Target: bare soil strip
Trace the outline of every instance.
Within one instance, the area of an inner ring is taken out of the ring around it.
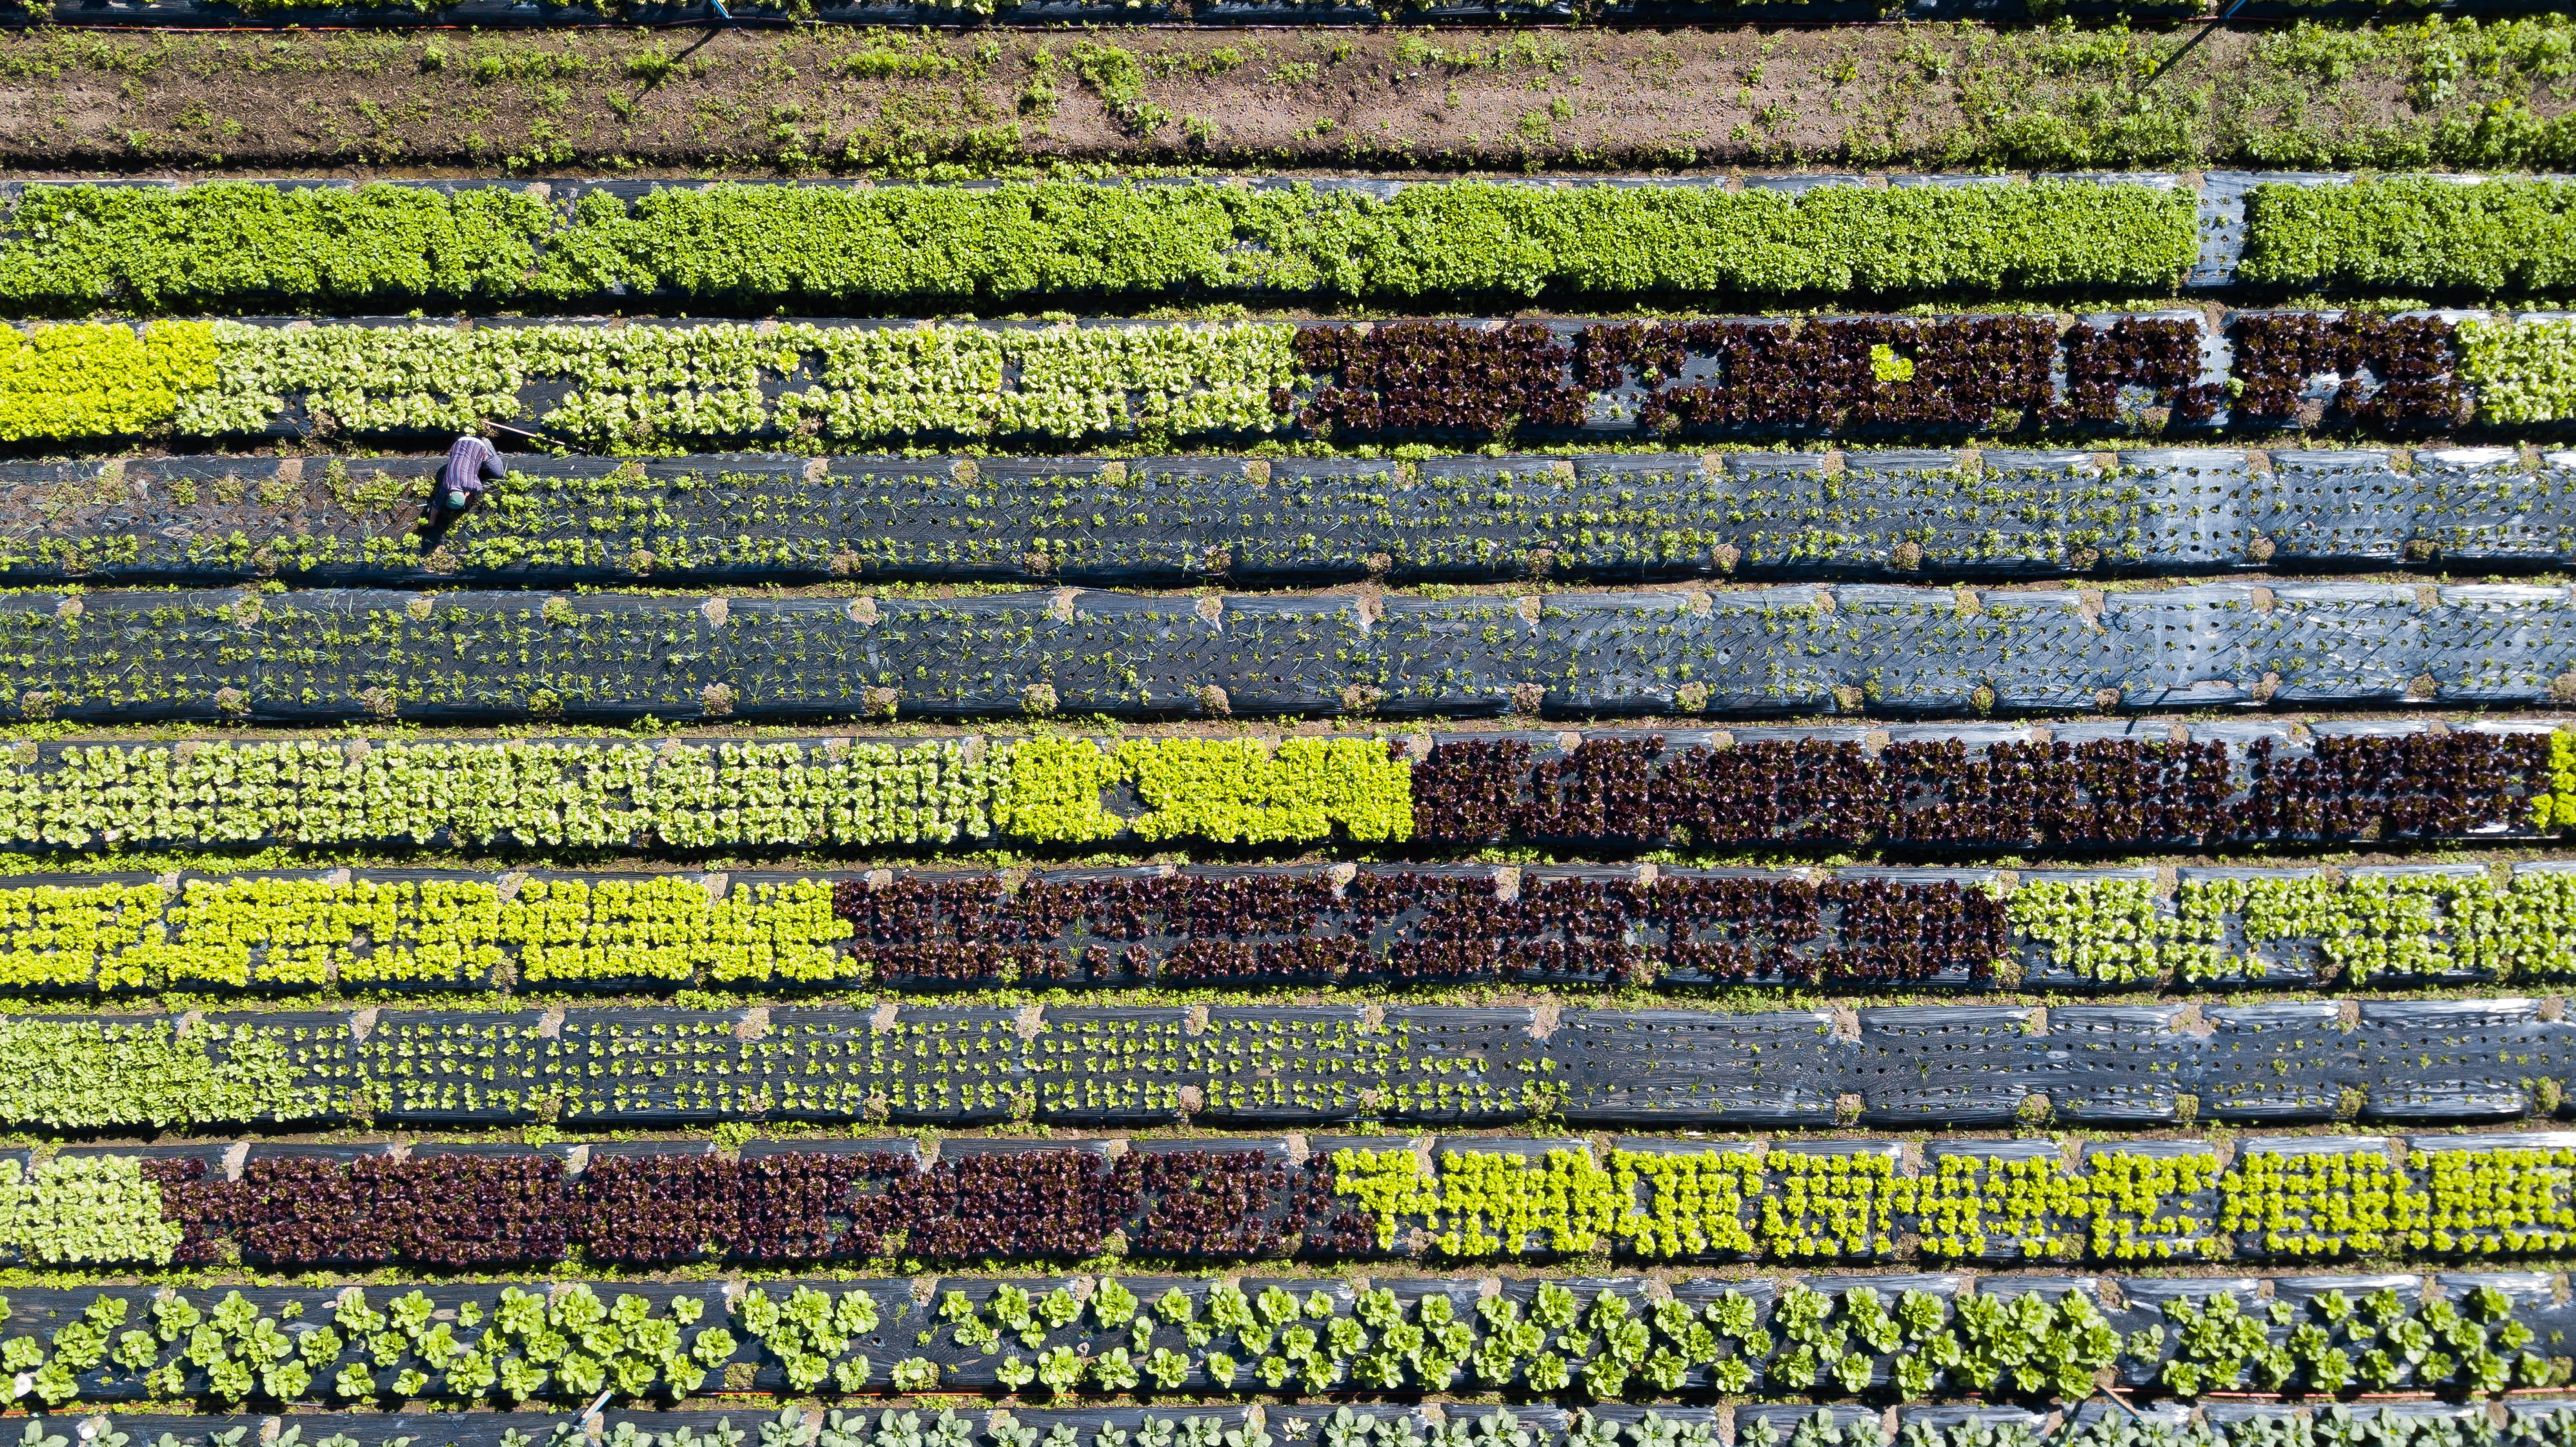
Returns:
[[[591,31],[549,33],[33,33],[0,37],[0,163],[25,177],[308,173],[358,177],[519,174],[754,175],[867,171],[918,176],[1098,165],[1441,172],[1480,168],[1668,170],[1823,167],[2018,169],[2358,166],[2562,167],[2576,151],[2566,57],[2576,26],[2555,16],[2496,23],[2224,30],[2186,49],[2199,26],[1993,29],[1964,25],[1525,31],[1099,29],[1055,32]]]

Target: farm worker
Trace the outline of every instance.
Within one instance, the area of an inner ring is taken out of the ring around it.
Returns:
[[[439,495],[432,500],[443,503],[448,509],[462,513],[488,486],[489,482],[506,478],[506,472],[490,444],[478,435],[460,435],[450,449],[439,475]]]

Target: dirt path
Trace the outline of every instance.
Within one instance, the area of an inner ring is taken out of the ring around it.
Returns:
[[[61,32],[0,38],[0,163],[25,176],[326,171],[334,175],[880,172],[907,176],[1108,162],[1248,169],[1689,168],[1833,166],[2042,169],[2277,165],[2564,165],[2576,152],[2565,76],[2574,24],[2553,17],[2492,25],[2216,32],[2148,81],[2197,31],[1892,25],[1834,29],[1422,31],[706,32],[149,34]]]

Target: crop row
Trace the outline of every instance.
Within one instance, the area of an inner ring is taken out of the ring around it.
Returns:
[[[1220,295],[1408,300],[1640,295],[1757,298],[2164,289],[2189,267],[2196,283],[2474,298],[2561,293],[2571,272],[2567,220],[2576,180],[2211,173],[2195,186],[2186,176],[2078,177],[1961,186],[1948,177],[1891,176],[1882,190],[1856,176],[1599,186],[1558,182],[1199,182],[1146,186],[1045,182],[984,187],[559,181],[356,185],[238,182],[116,187],[38,184],[6,188],[13,233],[0,248],[0,309],[20,313],[396,310],[480,304],[590,306],[652,296],[703,309],[935,309],[1085,298],[1125,303]]]
[[[1638,867],[1352,866],[750,875],[365,872],[0,878],[0,989],[35,991],[665,991],[702,985],[737,990],[884,988],[1520,983],[2128,988],[2496,983],[2576,978],[2576,868],[2548,862],[2498,872],[2468,864],[2327,869],[2183,868],[2168,892],[2153,869],[2035,872],[1861,868],[1830,871]]]
[[[14,582],[289,579],[322,584],[808,581],[829,578],[1197,583],[1218,579],[1312,584],[1357,579],[1504,581],[1532,578],[2032,576],[2353,568],[2402,564],[2576,564],[2576,454],[2553,453],[2534,471],[2508,448],[2420,450],[2403,473],[2381,451],[2273,452],[2259,471],[2243,451],[2162,450],[2119,452],[2107,468],[2083,452],[1921,451],[1656,456],[1204,459],[691,458],[654,462],[524,456],[479,506],[432,533],[421,523],[442,458],[173,458],[0,465],[0,486],[35,505],[25,527],[0,540],[0,577]]]
[[[1148,186],[1045,182],[988,187],[610,183],[304,186],[219,181],[181,187],[28,186],[16,189],[0,261],[0,309],[21,313],[405,309],[483,304],[588,305],[646,296],[703,307],[872,310],[1090,299],[1127,303],[1228,294],[1402,301],[1634,295],[1757,298],[2147,291],[2169,287],[2201,254],[2197,232],[2241,197],[2244,241],[2233,279],[2261,287],[2469,297],[2560,294],[2576,271],[2568,233],[2576,180],[2400,176],[2361,181],[2319,176],[2196,194],[2177,178],[2081,179],[1961,186],[1896,176],[1885,190],[1860,184],[1557,186],[1478,181],[1339,185],[1203,182]]]
[[[2239,1139],[2227,1164],[2207,1141],[2089,1139],[2072,1165],[2050,1140],[1934,1141],[1912,1171],[1899,1141],[1620,1137],[1597,1152],[1584,1139],[1443,1138],[1424,1151],[1403,1137],[1313,1137],[1300,1164],[1284,1142],[1227,1137],[1069,1143],[951,1138],[928,1165],[912,1141],[761,1141],[730,1160],[688,1141],[553,1147],[172,1146],[141,1153],[85,1146],[33,1164],[0,1158],[0,1242],[28,1265],[79,1269],[232,1263],[258,1268],[468,1270],[570,1261],[660,1268],[692,1263],[1093,1258],[1116,1242],[1130,1258],[1480,1259],[1616,1256],[1633,1261],[2185,1264],[2216,1260],[2545,1259],[2576,1255],[2576,1134],[2415,1136],[2394,1154],[2382,1137],[2314,1136]]]
[[[2571,221],[2576,221],[2576,185],[2563,178],[2504,178],[2473,181],[2450,177],[2390,177],[2324,185],[2260,184],[2244,196],[2246,242],[2238,274],[2243,281],[2272,286],[2370,291],[2386,288],[2458,296],[2563,295],[2576,278],[2576,245],[2571,245]]]
[[[2199,252],[2190,194],[2127,182],[1726,190],[1704,185],[1556,188],[1467,181],[1407,186],[1385,200],[1355,187],[1011,183],[989,188],[720,185],[705,187],[424,188],[394,184],[289,189],[229,181],[174,189],[30,185],[17,194],[0,254],[0,311],[397,310],[470,304],[589,303],[630,295],[754,309],[901,309],[1248,293],[1400,301],[1426,297],[1527,298],[1546,293],[1758,296],[2005,293],[2169,288]]]
[[[13,1394],[47,1405],[187,1396],[221,1404],[676,1397],[716,1388],[804,1393],[1002,1388],[1028,1395],[1267,1392],[1293,1399],[1384,1389],[1475,1390],[1586,1400],[1721,1394],[1903,1401],[1964,1395],[2037,1403],[2086,1399],[2105,1369],[2122,1385],[2183,1402],[2215,1389],[2322,1395],[2393,1388],[2471,1398],[2564,1381],[2566,1316],[2546,1276],[2447,1276],[2438,1297],[2414,1276],[2126,1280],[1929,1276],[1819,1280],[1683,1279],[1654,1292],[1638,1278],[1404,1280],[1364,1288],[1344,1279],[938,1280],[924,1301],[909,1280],[525,1284],[11,1292],[3,1351],[18,1371]]]
[[[26,1263],[54,1266],[239,1262],[288,1269],[381,1265],[468,1271],[579,1260],[605,1265],[668,1266],[708,1260],[749,1262],[860,1261],[898,1255],[930,1261],[1097,1256],[1115,1231],[1134,1255],[1214,1258],[1275,1256],[1302,1227],[1302,1203],[1329,1189],[1329,1177],[1290,1168],[1278,1148],[1224,1141],[1143,1145],[1110,1162],[1096,1148],[1020,1149],[1031,1142],[960,1143],[926,1166],[911,1141],[856,1141],[717,1158],[702,1144],[603,1145],[568,1151],[506,1146],[421,1147],[402,1159],[371,1148],[253,1148],[237,1179],[224,1174],[225,1147],[170,1147],[140,1158],[112,1150],[78,1151],[27,1167],[0,1160],[8,1242]],[[568,1178],[566,1158],[588,1162]]]
[[[465,719],[1130,715],[1622,713],[1969,713],[2170,708],[2245,703],[2542,705],[2576,696],[2576,604],[2566,586],[2342,584],[2207,585],[2108,595],[1852,585],[1725,590],[1420,596],[1132,594],[1069,589],[953,598],[546,596],[520,592],[236,591],[17,593],[0,600],[0,717],[103,720],[452,718]]]
[[[353,435],[418,436],[518,418],[580,443],[631,446],[762,439],[859,447],[895,442],[1241,439],[1313,435],[1344,443],[1425,438],[1466,444],[1502,437],[1788,437],[2030,433],[2351,425],[2403,432],[2556,423],[2576,415],[2576,320],[2268,311],[2232,317],[2219,366],[2205,361],[2199,315],[1840,317],[1593,323],[1407,321],[1370,324],[1063,322],[1032,326],[928,323],[257,325],[229,320],[66,324],[1,336],[0,441],[306,434],[318,427]]]
[[[2056,1411],[2013,1405],[1835,1405],[1641,1406],[1595,1402],[1568,1409],[1516,1399],[1511,1405],[1371,1402],[1351,1406],[1217,1405],[1073,1409],[783,1408],[779,1414],[703,1411],[618,1411],[605,1414],[601,1440],[615,1447],[995,1447],[1257,1447],[1308,1441],[1328,1447],[1805,1447],[2252,1447],[2563,1447],[2576,1437],[2576,1416],[2564,1398],[2523,1394],[2497,1408],[2419,1400],[2320,1405],[2157,1402],[2145,1411],[2093,1399]],[[296,1447],[310,1428],[314,1447],[539,1447],[569,1431],[570,1417],[504,1410],[410,1415],[172,1416],[124,1413],[36,1419],[26,1447],[70,1447],[65,1431],[88,1431],[98,1447],[236,1447],[243,1436],[272,1431],[281,1447]]]
[[[1874,754],[1858,730],[1739,729],[1725,734],[1617,732],[1440,736],[1411,777],[1414,838],[1430,841],[1550,840],[1615,851],[1662,843],[1853,842],[1955,847],[2033,843],[2059,850],[2236,839],[2503,837],[2576,819],[2576,735],[2540,735],[2537,725],[2484,724],[2453,730],[2401,723],[2309,725],[2304,741],[2279,723],[2203,724],[2157,732],[2134,724],[2072,722],[2022,729],[1920,726],[1892,731]]]
[[[0,1019],[0,1125],[52,1132],[212,1124],[510,1124],[544,1120],[603,1127],[737,1120],[974,1124],[1029,1118],[1060,1125],[1201,1123],[1238,1128],[1348,1122],[1499,1123],[1548,1118],[1602,1125],[1832,1125],[1845,1097],[1858,1097],[1858,1120],[1885,1126],[2009,1126],[2042,1105],[2063,1121],[2121,1123],[2323,1121],[2352,1114],[2383,1121],[2501,1120],[2554,1111],[2576,1072],[2576,1023],[2541,1018],[2542,1001],[2520,998],[2431,1002],[2362,1001],[2352,1027],[2335,1000],[2202,1008],[2206,1033],[2185,1027],[2184,1006],[2080,1007],[2033,1008],[1862,1008],[1856,1037],[1837,1034],[1833,1013],[1567,1010],[1545,1030],[1534,1007],[900,1007],[643,1008],[453,1012],[387,1010]]]
[[[597,740],[20,743],[0,769],[0,846],[97,850],[123,845],[853,851],[896,844],[937,848],[1195,839],[1247,844],[1550,841],[1608,854],[1680,844],[1871,843],[1968,849],[2038,845],[2064,850],[2292,841],[2533,838],[2576,821],[2576,737],[2545,724],[2230,723],[2159,726],[2083,721],[2038,727],[1781,728],[1724,732],[1454,734],[1285,740],[1172,738],[601,742]]]

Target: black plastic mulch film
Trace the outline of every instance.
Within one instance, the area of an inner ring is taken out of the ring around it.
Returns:
[[[1708,591],[1578,592],[1526,596],[1146,595],[1074,589],[964,598],[735,598],[342,591],[13,594],[0,603],[0,692],[16,717],[97,720],[805,716],[882,712],[958,718],[1052,711],[1117,715],[1578,712],[1677,713],[1952,712],[2420,702],[2531,706],[2576,692],[2576,607],[2566,586],[2285,583],[2267,589],[2220,584],[2105,595],[1849,585]]]
[[[2093,452],[1948,451],[1392,459],[809,459],[750,453],[659,459],[510,457],[519,479],[434,538],[416,530],[440,457],[131,459],[114,464],[0,464],[0,494],[31,505],[31,526],[0,545],[0,577],[18,583],[168,581],[214,584],[271,576],[338,585],[566,584],[611,581],[746,583],[844,578],[1150,584],[1517,580],[1541,575],[1606,581],[1690,577],[1915,579],[2219,573],[2430,563],[2562,567],[2576,561],[2576,454],[2552,453],[2533,471],[2509,448],[2419,450],[2402,472],[2387,451],[2273,452],[2261,468],[2244,451],[2165,449]],[[399,503],[353,507],[342,478],[410,484]]]
[[[281,1127],[372,1119],[384,1124],[507,1125],[555,1115],[570,1125],[628,1127],[740,1120],[843,1122],[877,1119],[966,1127],[1012,1119],[1030,1095],[1037,1120],[1073,1126],[1196,1124],[1244,1128],[1357,1121],[1494,1126],[1554,1115],[1578,1124],[1639,1126],[1832,1126],[1841,1096],[1858,1096],[1862,1123],[1915,1128],[2011,1126],[2032,1095],[2068,1119],[2143,1127],[2176,1122],[2189,1094],[2201,1120],[2280,1123],[2334,1120],[2355,1097],[2362,1119],[2393,1122],[2507,1120],[2530,1116],[2576,1077],[2576,1025],[2542,1018],[2537,998],[2430,1002],[2366,1000],[2349,1030],[2335,1001],[2204,1007],[2205,1032],[2183,1028],[2183,1006],[2055,1007],[2040,1018],[2027,1007],[1863,1007],[1856,1037],[1837,1032],[1831,1011],[1725,1014],[1667,1010],[1566,1010],[1542,1036],[1535,1008],[1387,1006],[1372,1018],[1361,1006],[1210,1006],[1196,1030],[1185,1007],[1049,1007],[1036,1016],[986,1007],[768,1007],[759,1024],[745,1011],[571,1008],[550,1034],[540,1013],[378,1011],[362,1035],[348,1013],[209,1013],[219,1049],[253,1034],[275,1041],[291,1065],[297,1092]],[[126,1016],[100,1017],[158,1034],[177,1026],[176,1016]]]
[[[169,1416],[146,1413],[62,1413],[33,1419],[40,1432],[79,1442],[78,1432],[95,1422],[146,1447],[168,1439],[179,1447],[216,1447],[219,1442],[260,1443],[263,1431],[303,1430],[302,1442],[317,1442],[321,1427],[366,1447],[503,1447],[505,1443],[544,1443],[579,1420],[579,1410],[540,1412],[412,1412],[334,1416]],[[2246,1431],[2217,1439],[2258,1442],[2306,1419],[2300,1408],[2276,1404],[2214,1403],[2198,1412],[2173,1402],[2128,1407],[2095,1400],[2054,1413],[1988,1404],[1969,1406],[1903,1405],[1892,1410],[1896,1427],[2020,1426],[2039,1433],[2063,1422],[2093,1425],[2125,1419],[2128,1412],[2178,1430],[2200,1420],[2217,1432]],[[1007,1408],[1014,1425],[1046,1436],[1064,1425],[1082,1447],[1093,1447],[1103,1427],[1132,1434],[1150,1419],[1176,1424],[1206,1420],[1231,1433],[1257,1417],[1273,1442],[1320,1443],[1336,1408],[1275,1403],[1257,1407],[1200,1403],[1101,1409]],[[1583,1409],[1594,1421],[1629,1428],[1649,1413],[1687,1432],[1708,1431],[1717,1441],[1747,1442],[1760,1425],[1784,1440],[1819,1413],[1845,1429],[1863,1420],[1885,1431],[1886,1409],[1848,1405],[1635,1406],[1595,1403]],[[1559,1407],[1529,1404],[1432,1407],[1379,1400],[1355,1409],[1353,1426],[1426,1440],[1443,1421],[1455,1428],[1506,1411],[1518,1440],[1539,1447],[1574,1442],[1575,1413]],[[776,1413],[759,1406],[727,1410],[607,1412],[602,1422],[610,1435],[628,1426],[668,1441],[684,1429],[706,1443],[721,1429],[760,1445]],[[2541,1441],[2576,1405],[2551,1398],[2521,1398],[2507,1406],[2509,1429]],[[2363,1425],[2378,1417],[2481,1417],[2480,1409],[2441,1402],[2357,1405],[2352,1416]],[[956,1407],[962,1447],[1002,1447],[989,1406]],[[2034,1290],[2052,1299],[2066,1289],[2093,1291],[2089,1284],[2049,1278],[1991,1286],[2014,1297]],[[936,1316],[899,1296],[883,1306],[887,1321],[915,1329]],[[853,1351],[900,1356],[904,1342],[886,1342],[891,1326],[854,1340]],[[801,1407],[786,1442],[808,1442],[825,1409]],[[776,1360],[746,1350],[745,1363],[757,1361],[761,1384],[785,1380]],[[2441,1282],[2456,1294],[2506,1278],[2445,1275]],[[2351,1296],[2381,1278],[2317,1278]],[[86,1304],[86,1298],[51,1307],[44,1320],[72,1321]],[[287,1293],[318,1316],[330,1308],[328,1294]],[[1732,1283],[1758,1294],[1764,1318],[1770,1310],[1768,1283]],[[1606,1288],[1647,1301],[1638,1284],[1621,1280]],[[925,1435],[934,1429],[937,1409],[924,1409],[914,1425]],[[2540,1332],[2542,1323],[2525,1306],[2514,1318]],[[1938,1295],[1953,1278],[1916,1283]],[[1050,1332],[1047,1339],[1081,1340],[1085,1332]],[[863,1428],[874,1429],[875,1417],[852,1410]],[[2112,1320],[2123,1323],[2133,1312],[2114,1311]],[[1115,1334],[1103,1347],[1126,1340]]]

